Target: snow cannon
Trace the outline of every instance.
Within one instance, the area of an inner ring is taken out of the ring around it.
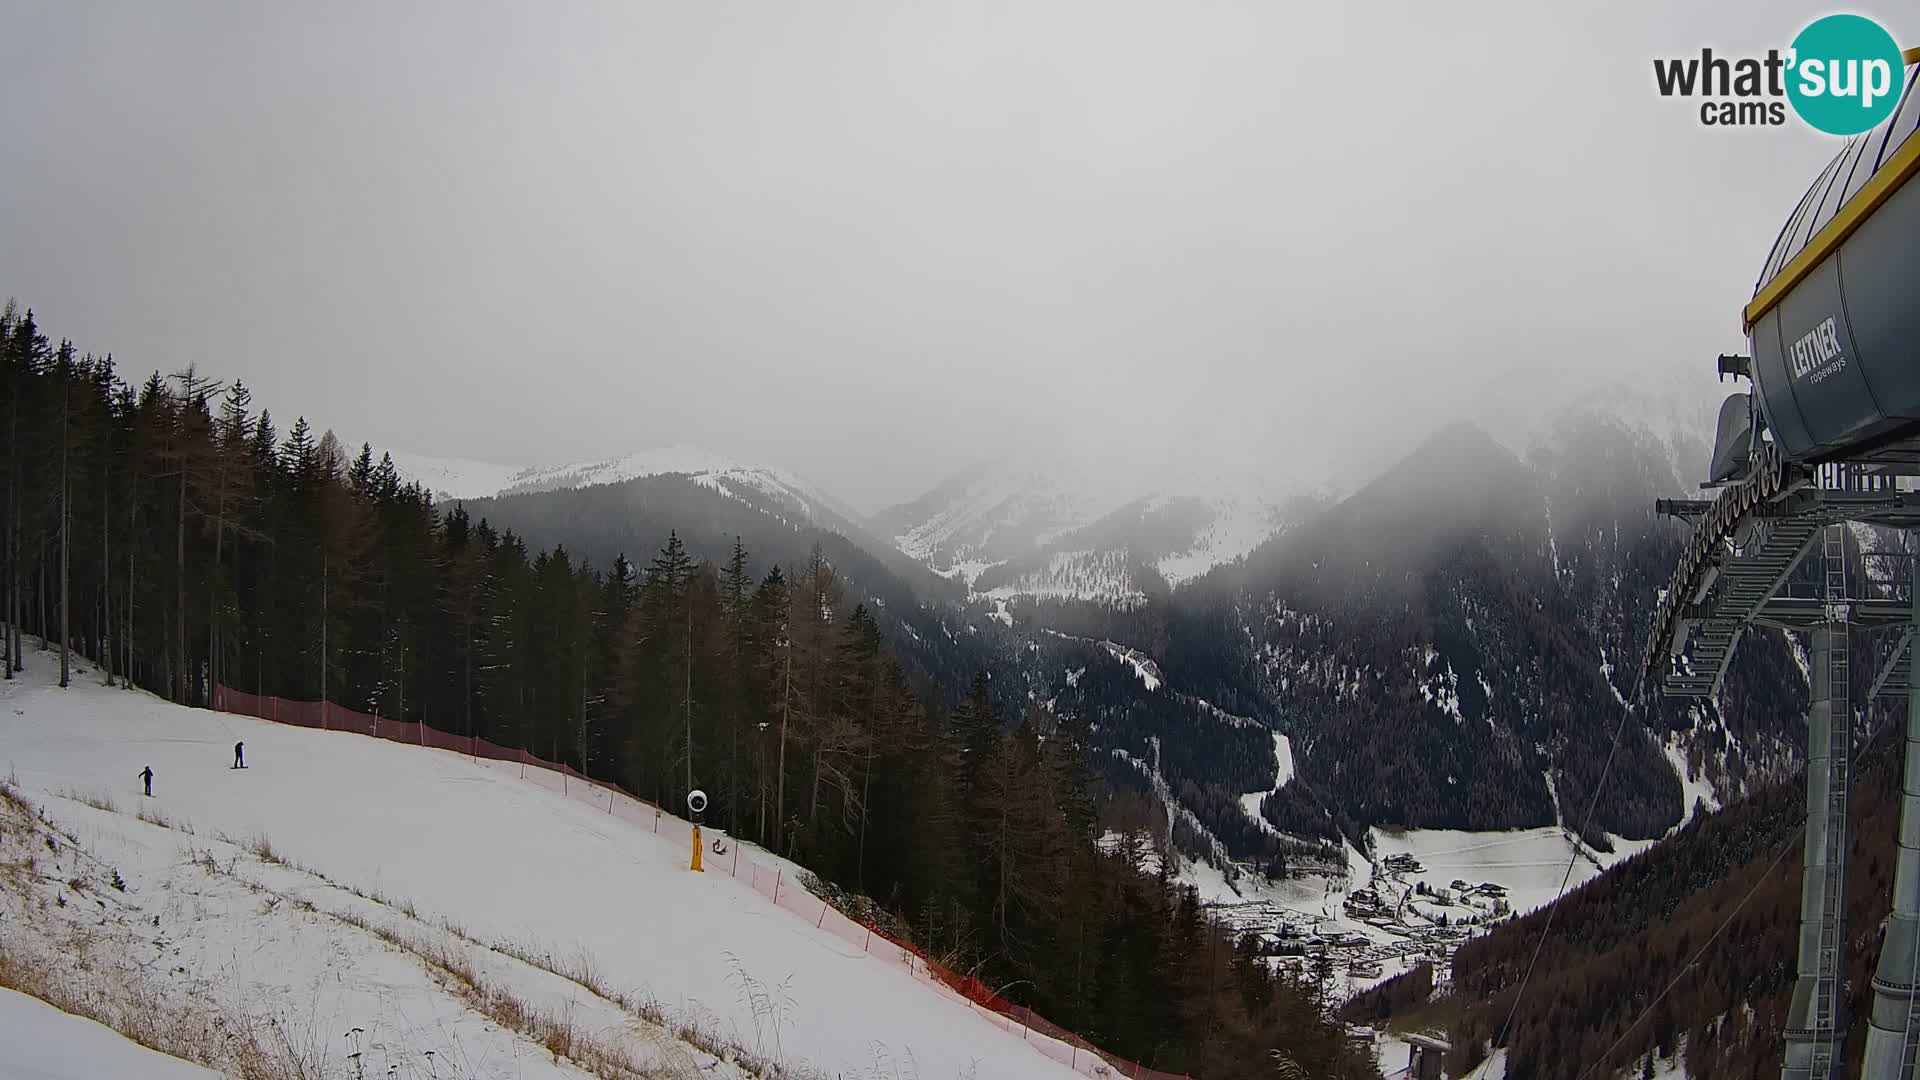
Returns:
[[[703,790],[695,789],[687,794],[687,804],[692,818],[690,871],[703,873],[702,860],[702,848],[701,819],[708,806],[708,798]]]
[[[1920,460],[1920,304],[1915,303],[1914,283],[1920,274],[1920,158],[1920,48],[1906,52],[1906,84],[1900,106],[1879,127],[1850,139],[1813,182],[1778,234],[1743,316],[1751,357],[1749,369],[1758,416],[1783,459],[1808,465],[1842,460],[1908,471]],[[1715,461],[1716,480],[1730,479],[1725,461]],[[1723,415],[1722,438],[1736,443],[1742,436],[1724,430],[1730,417]]]

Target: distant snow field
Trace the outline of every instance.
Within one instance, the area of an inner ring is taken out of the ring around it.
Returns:
[[[63,846],[77,873],[124,875],[124,892],[97,885],[51,914],[107,912],[114,948],[142,960],[141,973],[229,1013],[281,1024],[336,1066],[358,1045],[366,1076],[427,1075],[423,1055],[432,1050],[468,1077],[580,1077],[582,1071],[478,1013],[416,956],[391,948],[364,925],[447,952],[541,1011],[616,1043],[666,1076],[737,1077],[735,1069],[581,986],[491,947],[496,942],[564,969],[584,963],[608,992],[656,1003],[673,1022],[693,1021],[750,1050],[830,1076],[1049,1078],[1076,1075],[940,986],[770,903],[741,876],[688,873],[686,845],[609,812],[604,790],[574,783],[567,795],[519,778],[519,767],[345,733],[307,730],[168,704],[146,694],[101,688],[98,674],[82,672],[66,692],[49,685],[49,658],[30,649],[26,677],[0,688],[0,745],[17,789],[74,840]],[[0,1075],[17,1075],[19,1040],[0,1040]],[[244,740],[249,769],[229,770],[233,742]],[[154,769],[154,798],[141,798],[137,772]],[[66,862],[39,887],[60,890]],[[164,1075],[122,1068],[88,1075]],[[754,849],[762,865],[789,867]]]
[[[436,457],[401,451],[388,452],[401,476],[422,483],[437,500],[474,499],[618,483],[654,476],[683,475],[725,497],[739,498],[746,489],[790,504],[806,517],[823,508],[844,512],[833,500],[800,478],[778,470],[738,464],[717,453],[696,446],[678,445],[650,449],[617,457],[549,466],[512,466],[462,459]]]
[[[1568,892],[1598,875],[1605,866],[1647,848],[1655,841],[1630,841],[1610,836],[1616,851],[1604,854],[1570,840],[1567,833],[1556,825],[1532,829],[1495,832],[1472,832],[1449,830],[1372,831],[1377,861],[1396,855],[1411,855],[1425,867],[1422,871],[1402,875],[1407,885],[1423,880],[1432,890],[1447,889],[1455,878],[1476,885],[1490,881],[1503,887],[1514,912],[1521,915],[1553,901],[1564,880]]]

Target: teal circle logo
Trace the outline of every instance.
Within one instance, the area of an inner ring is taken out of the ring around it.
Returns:
[[[1787,93],[1794,110],[1812,127],[1830,135],[1849,136],[1868,131],[1887,119],[1898,105],[1904,83],[1902,52],[1893,37],[1877,23],[1859,15],[1837,14],[1821,18],[1805,27],[1792,42]]]

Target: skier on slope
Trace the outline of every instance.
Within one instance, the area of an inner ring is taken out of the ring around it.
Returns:
[[[236,769],[243,769],[246,767],[244,763],[243,750],[244,742],[236,742],[234,748],[234,761],[231,768]]]
[[[153,771],[150,766],[143,767],[143,771],[139,774],[143,780],[144,788],[144,794],[149,797],[152,795],[152,785]]]

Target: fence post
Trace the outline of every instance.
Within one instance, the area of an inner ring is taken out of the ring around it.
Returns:
[[[733,877],[737,878],[737,866],[739,858],[739,842],[737,837],[734,842],[734,855],[731,873]]]
[[[776,877],[776,886],[773,897],[773,901],[777,906],[781,879],[784,871],[784,867],[780,867]]]

